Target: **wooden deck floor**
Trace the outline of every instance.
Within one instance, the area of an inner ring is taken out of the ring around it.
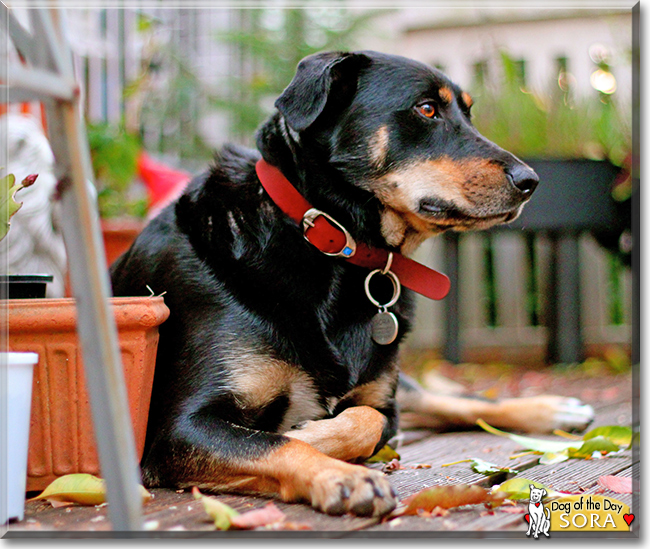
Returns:
[[[193,499],[191,493],[155,488],[153,499],[144,507],[146,536],[193,537],[223,536],[230,537],[394,537],[425,537],[462,536],[488,537],[496,533],[501,537],[522,537],[527,529],[523,518],[525,505],[500,507],[490,512],[478,505],[452,509],[444,516],[432,517],[406,516],[388,521],[347,516],[331,517],[316,512],[306,505],[276,502],[289,521],[307,524],[312,530],[291,532],[245,531],[216,532],[200,503]],[[519,470],[518,476],[539,481],[558,491],[577,493],[602,493],[625,503],[634,511],[632,495],[602,491],[598,484],[598,477],[604,475],[632,476],[633,457],[631,453],[597,460],[572,460],[553,466],[539,465],[535,455],[510,460],[510,456],[522,450],[513,441],[480,431],[439,434],[424,432],[409,433],[399,450],[402,468],[388,475],[401,500],[429,486],[466,483],[489,487],[507,480],[504,475],[485,476],[472,472],[467,462],[442,468],[444,464],[475,457]],[[55,509],[45,502],[28,502],[24,521],[9,524],[8,537],[52,537],[59,534],[68,537],[95,535],[111,535],[106,506],[73,506]],[[632,421],[632,378],[629,374],[589,379],[567,379],[552,373],[546,383],[558,394],[573,394],[592,404],[597,411],[596,425],[630,425]],[[219,499],[240,511],[262,507],[268,499],[223,495]],[[430,468],[414,468],[425,463]]]

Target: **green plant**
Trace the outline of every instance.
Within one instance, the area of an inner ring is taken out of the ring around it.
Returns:
[[[629,113],[620,108],[613,94],[594,91],[590,96],[576,97],[569,74],[561,71],[556,81],[546,90],[533,92],[524,86],[519,64],[505,51],[500,51],[502,77],[499,81],[479,82],[472,91],[478,99],[473,110],[474,123],[479,131],[504,148],[523,158],[576,158],[607,159],[616,165],[622,165],[631,148],[631,121]],[[602,60],[597,66],[604,72],[610,67]]]
[[[15,197],[16,193],[22,189],[31,186],[35,181],[38,176],[34,174],[30,175],[23,179],[21,183],[16,184],[14,174],[8,174],[0,180],[0,241],[5,238],[10,228],[10,219],[22,206],[22,202],[16,202]]]
[[[133,182],[137,173],[137,159],[141,149],[139,137],[117,126],[105,123],[88,124],[87,131],[93,169],[98,187],[98,203],[101,217],[106,218],[125,216],[145,217],[147,209],[147,203],[146,198],[133,196]]]
[[[489,80],[478,78],[472,93],[476,99],[476,105],[473,109],[473,123],[481,133],[505,149],[527,160],[546,158],[566,159],[571,158],[605,159],[622,168],[621,176],[612,187],[612,197],[619,207],[622,220],[628,218],[632,184],[629,176],[631,144],[631,113],[621,108],[613,89],[597,90],[586,96],[577,96],[568,73],[560,71],[556,80],[545,90],[535,92],[525,87],[521,64],[504,51],[499,53],[501,78]],[[611,324],[620,324],[624,322],[622,275],[624,269],[621,259],[629,261],[629,252],[620,252],[618,237],[613,245],[607,246],[601,242],[610,253],[608,273],[607,306]],[[527,274],[526,308],[531,325],[539,325],[542,320],[542,302],[537,281],[538,265],[531,235],[526,243]],[[493,261],[491,236],[485,236],[484,260],[486,272],[485,281],[486,315],[489,326],[498,326],[496,284]],[[612,76],[606,59],[602,57],[596,61],[595,70],[604,77]]]
[[[165,33],[158,32],[163,28],[160,20],[143,13],[138,13],[137,28],[143,47],[140,72],[137,77],[126,85],[123,92],[126,107],[125,126],[128,131],[140,134],[147,150],[163,155],[173,156],[187,167],[201,167],[213,156],[213,149],[201,135],[200,124],[206,113],[206,107],[210,102],[211,92],[199,76],[192,62],[191,54],[184,52],[183,45],[166,38],[161,38]]]
[[[372,22],[378,15],[387,14],[386,10],[353,11],[343,8],[304,8],[275,9],[242,10],[239,30],[218,34],[219,40],[236,46],[242,67],[241,75],[230,80],[228,94],[212,98],[213,105],[228,112],[231,117],[234,136],[241,141],[249,140],[258,126],[270,114],[273,101],[291,81],[298,63],[304,57],[320,51],[354,49],[357,38]]]

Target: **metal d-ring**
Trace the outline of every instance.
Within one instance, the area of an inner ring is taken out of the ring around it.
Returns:
[[[389,272],[392,265],[393,259],[393,252],[389,252],[386,265],[385,265],[384,269],[381,270],[381,274],[385,275]]]
[[[391,270],[386,270],[386,272],[382,269],[375,269],[369,273],[365,280],[364,285],[366,294],[371,303],[376,306],[381,310],[385,310],[395,304],[399,299],[401,292],[401,285],[398,277]],[[393,284],[394,292],[392,299],[387,303],[383,305],[373,298],[370,292],[369,286],[371,278],[378,273],[379,273],[389,277]],[[392,261],[392,257],[390,257],[386,268],[389,268]]]

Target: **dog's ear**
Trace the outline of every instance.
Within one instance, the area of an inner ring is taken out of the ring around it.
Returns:
[[[529,484],[529,489],[532,491],[535,487],[533,484]]]
[[[275,105],[292,129],[296,131],[302,131],[311,126],[329,105],[341,108],[348,104],[356,91],[358,76],[361,69],[370,64],[370,57],[359,53],[327,52],[312,55],[305,58],[300,62],[293,80],[276,101]]]
[[[542,497],[546,496],[547,495],[547,491],[544,489],[542,489]]]

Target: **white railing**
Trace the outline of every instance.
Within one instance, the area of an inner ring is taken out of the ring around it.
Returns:
[[[535,237],[537,297],[540,303],[540,317],[537,326],[533,323],[526,304],[530,296],[528,287],[528,267],[526,257],[526,240],[522,233],[515,231],[500,231],[492,236],[496,322],[493,326],[489,320],[490,297],[486,287],[486,267],[484,257],[485,233],[468,233],[461,236],[459,285],[460,297],[460,342],[464,351],[500,347],[514,347],[529,348],[533,353],[543,357],[548,335],[544,316],[545,298],[548,294],[550,245],[542,233]],[[582,334],[587,347],[615,344],[629,345],[631,340],[631,270],[619,268],[621,323],[614,324],[611,308],[614,297],[611,292],[609,254],[586,232],[580,239],[580,270]],[[418,297],[418,313],[414,329],[408,341],[409,347],[415,349],[444,347],[445,309],[443,303],[436,303]],[[434,238],[423,245],[416,255],[417,259],[442,270],[444,251],[442,240]]]

